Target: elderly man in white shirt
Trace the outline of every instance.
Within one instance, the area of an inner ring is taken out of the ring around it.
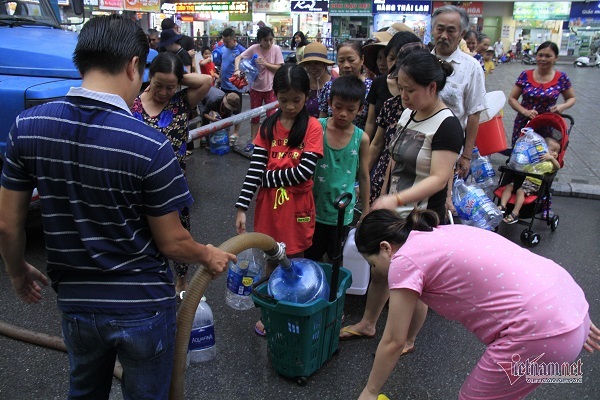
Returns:
[[[459,48],[459,43],[469,26],[469,18],[465,10],[448,4],[436,10],[432,16],[432,29],[435,42],[435,49],[431,52],[439,58],[451,63],[454,68],[454,73],[448,77],[446,85],[440,93],[441,98],[457,117],[466,133],[463,151],[457,162],[457,173],[462,177],[466,177],[470,168],[471,156],[477,134],[479,123],[479,114],[486,108],[484,100],[485,90],[484,75],[480,64],[475,58],[464,53]]]

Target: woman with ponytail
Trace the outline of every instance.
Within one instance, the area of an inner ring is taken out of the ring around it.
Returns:
[[[356,232],[355,240],[357,248],[374,270],[385,271],[389,281],[390,295],[388,320],[378,348],[368,382],[358,400],[375,400],[410,340],[418,334],[426,315],[418,306],[421,301],[445,318],[458,321],[488,347],[463,384],[458,399],[522,399],[541,383],[531,383],[512,374],[511,367],[516,359],[524,362],[538,358],[538,363],[553,364],[573,363],[583,347],[589,352],[600,351],[600,330],[589,320],[588,305],[584,293],[567,271],[552,261],[535,254],[492,232],[463,225],[438,225],[438,216],[433,211],[414,209],[405,220],[394,211],[381,209],[373,211],[364,217]]]
[[[285,242],[288,258],[303,257],[303,251],[310,247],[315,227],[315,204],[312,192],[314,174],[318,158],[323,157],[323,130],[320,122],[315,118],[309,116],[305,104],[310,92],[310,80],[302,65],[285,64],[274,74],[273,89],[279,103],[278,111],[265,119],[254,142],[254,150],[246,177],[237,204],[236,228],[238,234],[246,232],[246,212],[254,195],[258,189],[254,218],[254,231],[269,235],[279,242]],[[255,329],[257,333],[264,335],[264,328],[260,320]]]
[[[447,77],[453,72],[452,66],[426,51],[414,49],[400,61],[391,76],[396,77],[404,110],[396,125],[396,132],[388,147],[391,158],[381,191],[382,195],[374,201],[372,209],[391,209],[406,213],[415,208],[434,210],[441,222],[445,220],[446,210],[445,204],[447,183],[452,179],[454,165],[459,155],[464,139],[463,130],[459,121],[439,97],[439,93],[445,86]],[[339,338],[344,339],[374,336],[376,323],[389,295],[387,279],[387,271],[372,271],[365,312],[360,322],[342,329]],[[411,342],[405,351],[410,353],[413,349]],[[426,306],[419,304],[426,311]]]

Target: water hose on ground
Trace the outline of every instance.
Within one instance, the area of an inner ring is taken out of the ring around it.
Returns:
[[[200,266],[192,278],[178,311],[177,322],[177,330],[175,344],[174,362],[169,395],[169,400],[183,400],[184,382],[187,354],[191,330],[196,310],[207,287],[213,277],[204,266]],[[242,251],[251,248],[257,248],[263,250],[271,259],[280,260],[285,260],[285,247],[278,243],[272,237],[259,233],[247,233],[234,237],[221,244],[219,248],[229,253],[238,254]]]

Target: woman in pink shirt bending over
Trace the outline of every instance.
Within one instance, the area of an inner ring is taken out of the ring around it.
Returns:
[[[357,229],[355,239],[357,247],[373,268],[389,268],[388,278],[390,291],[389,316],[367,384],[360,396],[359,400],[376,399],[407,343],[407,338],[415,338],[425,318],[416,306],[419,299],[439,314],[451,320],[457,320],[488,347],[461,387],[458,399],[521,399],[538,387],[539,383],[530,383],[511,369],[515,362],[528,360],[543,363],[573,363],[583,347],[589,352],[600,349],[600,331],[589,319],[587,302],[583,292],[567,271],[552,261],[535,254],[494,233],[463,225],[438,226],[438,216],[430,210],[413,210],[407,219],[400,218],[396,212],[389,210],[374,210],[366,216]]]

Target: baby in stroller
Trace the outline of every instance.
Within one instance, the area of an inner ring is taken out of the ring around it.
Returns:
[[[542,161],[536,164],[532,164],[528,165],[524,168],[524,172],[531,172],[541,174],[546,174],[556,172],[561,167],[558,161],[558,156],[561,150],[561,146],[560,142],[551,137],[546,137],[545,139],[549,152],[541,156]],[[526,176],[520,188],[516,189],[513,211],[503,218],[503,223],[513,224],[519,221],[519,213],[524,203],[526,196],[535,195],[539,192],[541,185],[541,180],[530,176]],[[508,183],[505,187],[502,193],[499,209],[505,214],[507,205],[513,193],[514,183]]]

